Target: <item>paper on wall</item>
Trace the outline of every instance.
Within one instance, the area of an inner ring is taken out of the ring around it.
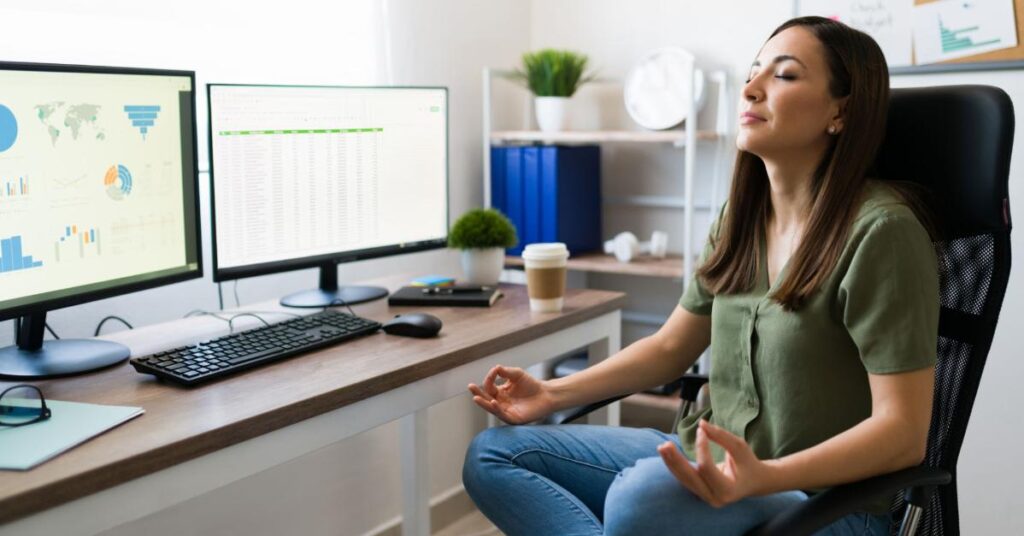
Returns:
[[[828,0],[799,0],[799,15],[817,15],[837,20],[871,35],[882,49],[889,67],[907,66],[912,64],[912,14],[913,0],[848,0],[844,1]]]
[[[1017,46],[1016,25],[1013,0],[942,0],[914,6],[913,11],[913,39],[917,65],[929,64]]]

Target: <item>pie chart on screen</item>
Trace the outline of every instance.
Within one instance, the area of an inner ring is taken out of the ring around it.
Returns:
[[[128,168],[119,164],[115,166],[112,166],[108,169],[104,178],[104,183],[107,195],[113,200],[118,201],[125,199],[130,194],[132,187],[132,177]]]
[[[0,153],[5,152],[13,146],[17,138],[18,130],[18,125],[15,116],[8,107],[0,103]]]

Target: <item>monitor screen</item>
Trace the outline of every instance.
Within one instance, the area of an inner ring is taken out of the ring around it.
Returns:
[[[201,276],[195,157],[194,76],[192,72],[0,63],[0,319],[8,318]]]
[[[211,84],[209,88],[210,140],[215,279],[223,280],[444,246],[448,230],[447,95],[446,88],[265,86]]]

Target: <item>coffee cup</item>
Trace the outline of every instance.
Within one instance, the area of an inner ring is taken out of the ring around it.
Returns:
[[[563,308],[567,274],[567,261],[569,257],[569,251],[564,243],[537,243],[528,245],[523,249],[522,257],[524,261],[528,292],[531,310],[538,312],[559,312]]]

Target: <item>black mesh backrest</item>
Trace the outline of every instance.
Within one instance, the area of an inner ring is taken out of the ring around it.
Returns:
[[[940,489],[924,512],[919,535],[959,535],[956,489],[956,464],[986,358],[990,348],[1009,275],[1010,259],[1008,180],[1014,125],[1013,106],[1003,90],[987,86],[947,86],[892,90],[886,136],[876,162],[876,172],[882,179],[911,181],[924,187],[924,198],[935,219],[941,278],[941,308],[934,405],[925,464],[946,469],[953,475],[953,483]]]

